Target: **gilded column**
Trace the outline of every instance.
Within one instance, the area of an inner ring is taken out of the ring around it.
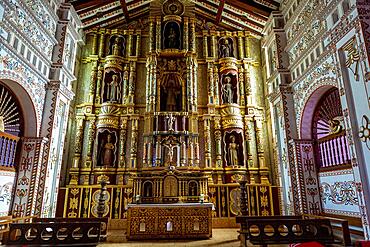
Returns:
[[[212,56],[213,58],[217,58],[218,57],[217,52],[217,46],[216,33],[213,31],[211,31],[211,36],[212,34],[211,39],[212,39],[211,42],[212,40],[211,44]]]
[[[244,106],[245,104],[245,100],[244,89],[245,91],[244,84],[244,69],[241,67],[238,72],[239,82],[239,88],[240,92],[239,105]]]
[[[152,74],[151,61],[152,57],[150,56],[148,56],[146,62],[146,112],[150,112],[151,110],[151,97],[152,91],[151,93],[152,86],[151,88],[152,78]]]
[[[191,37],[190,46],[190,50],[195,53],[196,51],[196,40],[195,25],[195,21],[194,19],[190,19],[190,31]]]
[[[119,147],[119,153],[120,157],[119,162],[119,168],[124,168],[126,165],[125,157],[126,155],[126,148],[127,130],[127,117],[121,117],[120,122],[120,128]]]
[[[214,84],[215,88],[214,86],[215,92],[214,90],[215,100],[215,104],[218,105],[219,105],[220,101],[219,90],[219,78],[218,69],[215,65],[213,70],[214,76]]]
[[[103,74],[103,70],[104,70],[103,66],[99,66],[98,69],[96,85],[95,98],[95,103],[99,104],[100,102],[101,104],[101,98],[100,94],[102,82]]]
[[[186,143],[185,138],[184,136],[180,136],[181,150],[181,158],[180,162],[181,166],[185,166],[186,164],[187,154],[186,147]]]
[[[193,62],[191,57],[188,57],[187,60],[187,83],[188,91],[187,89],[188,96],[187,94],[188,102],[188,111],[191,112],[193,111],[193,79],[192,74],[193,76],[192,69],[192,64]]]
[[[191,59],[193,59],[192,73],[193,73],[192,79],[193,78],[193,109],[196,113],[198,110],[198,84],[197,79],[198,81],[197,72],[198,64],[195,57]]]
[[[155,151],[156,149],[156,160],[155,162],[157,167],[161,166],[161,152],[162,154],[161,145],[161,136],[157,136],[156,146]]]
[[[249,138],[248,142],[250,159],[248,161],[248,167],[251,175],[250,179],[251,183],[255,183],[255,178],[257,177],[258,173],[258,159],[257,144],[255,127],[255,121],[254,117],[245,117],[245,122],[247,129],[247,133]]]
[[[128,100],[129,82],[129,68],[126,64],[124,67],[123,74],[122,95],[122,104],[126,104],[130,102]]]
[[[156,71],[157,63],[156,56],[153,56],[151,62],[151,93],[150,97],[151,107],[151,111],[155,111],[156,104],[157,86],[157,82],[156,75],[157,75]]]
[[[203,52],[204,58],[207,58],[208,56],[208,39],[207,34],[208,36],[208,31],[203,30]]]
[[[154,43],[155,43],[154,38],[154,26],[155,18],[150,17],[152,18],[149,19],[149,52],[151,53],[153,51]]]
[[[96,121],[95,116],[89,116],[87,119],[89,123],[88,134],[87,133],[88,139],[87,146],[86,159],[84,167],[87,168],[91,168],[92,164],[92,160],[94,141],[96,133]]]
[[[208,86],[209,84],[208,91],[208,95],[209,99],[208,102],[209,104],[213,104],[215,103],[214,100],[214,83],[213,68],[213,64],[209,63],[207,64],[208,70]]]
[[[245,48],[245,57],[249,58],[251,57],[250,54],[250,38],[249,38],[247,33],[245,33],[245,40],[244,44]]]
[[[184,32],[183,45],[183,49],[187,51],[189,50],[189,34],[188,36],[189,30],[189,18],[186,18],[185,16],[184,21],[184,30],[183,34]]]
[[[160,51],[161,49],[161,19],[159,16],[156,20],[156,44],[155,48],[156,46],[156,51]]]
[[[222,168],[222,142],[221,125],[221,121],[220,117],[216,117],[215,120],[215,135],[216,149],[215,147],[216,155],[216,168]]]
[[[212,163],[211,154],[212,149],[211,148],[211,136],[210,129],[211,131],[210,124],[210,119],[206,118],[205,120],[204,118],[204,130],[205,154],[205,166],[206,168],[210,168]]]
[[[245,97],[246,105],[252,105],[251,93],[250,76],[249,65],[246,63],[244,63],[244,77]]]
[[[104,55],[105,45],[105,31],[106,30],[102,29],[100,30],[99,31],[99,49],[98,54],[100,58],[104,57],[105,53]]]
[[[244,47],[243,36],[243,32],[239,31],[237,32],[238,38],[238,47],[239,59],[244,59]]]
[[[136,64],[137,63],[133,61],[131,62],[130,63],[129,81],[128,100],[129,105],[134,103],[135,82]]]
[[[138,136],[138,123],[139,119],[137,118],[132,118],[132,127],[131,132],[130,157],[130,168],[133,169],[137,168],[137,154]]]
[[[84,131],[84,116],[76,116],[76,129],[75,148],[75,153],[74,157],[73,168],[78,168],[82,152],[83,137]]]
[[[95,31],[93,35],[92,45],[91,50],[92,48],[91,53],[93,55],[97,55],[98,51],[98,35]]]
[[[139,30],[137,31],[136,40],[136,52],[135,50],[136,57],[139,57],[140,56],[141,46],[141,30]]]
[[[128,35],[128,39],[127,43],[128,43],[126,51],[126,57],[130,57],[132,53],[132,31],[130,31]]]
[[[97,77],[98,71],[97,62],[94,62],[93,65],[91,72],[89,88],[88,102],[91,103],[95,102],[94,101],[95,91],[96,88],[95,87],[97,83]]]

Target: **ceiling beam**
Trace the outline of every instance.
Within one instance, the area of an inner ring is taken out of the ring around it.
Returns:
[[[120,0],[121,7],[124,14],[125,18],[128,23],[129,20],[129,13],[128,8],[126,2],[126,0]]]
[[[220,23],[222,17],[222,13],[224,8],[225,0],[220,0],[220,2],[217,13],[216,18],[216,19],[215,23],[218,24]]]
[[[97,6],[95,5],[102,6],[116,1],[114,0],[79,0],[78,1],[70,2],[72,3],[74,7],[77,12],[80,10],[94,6],[95,7]]]
[[[226,3],[236,8],[238,8],[244,11],[252,12],[268,17],[270,14],[270,12],[268,8],[262,5],[258,5],[261,7],[255,7],[248,3],[248,4],[245,3],[241,1],[231,0],[225,0]]]

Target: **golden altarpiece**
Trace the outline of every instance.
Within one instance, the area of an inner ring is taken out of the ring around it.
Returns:
[[[201,201],[214,203],[213,215],[214,226],[231,226],[232,220],[239,212],[239,179],[247,179],[248,185],[249,213],[256,215],[274,215],[273,199],[277,196],[277,188],[270,185],[271,164],[266,126],[261,68],[259,40],[248,31],[235,31],[212,25],[196,15],[194,3],[185,1],[151,1],[149,16],[114,29],[97,28],[88,33],[79,68],[78,86],[76,96],[76,117],[71,124],[73,151],[68,170],[68,181],[66,187],[61,189],[58,212],[65,217],[96,217],[99,193],[99,181],[103,179],[110,182],[107,187],[105,217],[118,220],[127,218],[127,205],[132,202],[143,203],[192,203]]]

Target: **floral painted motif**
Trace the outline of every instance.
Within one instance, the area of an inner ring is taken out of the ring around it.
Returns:
[[[362,143],[363,141],[369,150],[370,150],[370,122],[369,118],[365,115],[363,115],[362,120],[362,126],[360,127],[359,134],[359,138],[360,136]]]
[[[323,203],[327,203],[327,200],[334,204],[353,205],[358,205],[358,199],[356,191],[356,185],[354,181],[346,181],[342,182],[335,182],[335,183],[331,185],[327,183],[322,183],[321,186],[322,199]]]

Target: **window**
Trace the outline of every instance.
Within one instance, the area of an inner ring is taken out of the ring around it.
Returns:
[[[36,66],[37,60],[37,58],[34,54],[32,63],[35,67]]]
[[[13,48],[15,49],[19,48],[18,47],[19,40],[16,38],[14,38]]]
[[[31,53],[29,49],[27,52],[27,60],[30,61],[31,55]]]
[[[25,52],[25,47],[23,43],[21,46],[20,52],[22,56],[23,56]]]

